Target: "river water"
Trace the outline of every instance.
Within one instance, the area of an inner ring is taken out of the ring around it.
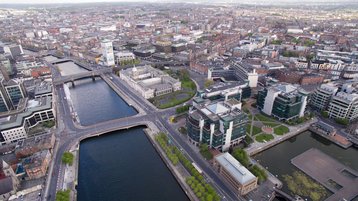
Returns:
[[[78,201],[188,201],[187,196],[158,154],[143,131],[144,127],[137,127],[132,129],[112,132],[98,137],[87,139],[81,142],[80,147],[78,186]],[[89,125],[113,119],[121,118],[137,114],[137,111],[131,107],[106,84],[102,79],[98,78],[94,82],[91,78],[75,81],[75,86],[67,84],[74,109],[77,113],[82,125]],[[70,61],[59,65],[62,75],[69,75],[81,72],[86,71]]]
[[[114,91],[100,78],[96,78],[94,82],[91,77],[86,79],[76,80],[74,86],[70,83],[66,84],[69,88],[70,96],[74,109],[78,116],[80,121],[80,124],[85,126],[114,119],[126,117],[135,115],[137,112],[134,108],[130,106]],[[58,68],[60,69],[61,75],[70,75],[86,71],[88,71],[71,62],[66,62],[58,64]]]
[[[98,137],[88,139],[81,142],[80,149],[79,175],[78,182],[78,201],[188,201],[187,197],[174,177],[161,159],[140,126],[129,130],[118,131]]]

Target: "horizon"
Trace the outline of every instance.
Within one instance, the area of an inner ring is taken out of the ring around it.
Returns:
[[[217,0],[178,0],[174,1],[170,0],[41,0],[37,1],[31,0],[0,0],[0,5],[11,5],[22,4],[26,5],[26,4],[30,5],[37,4],[75,4],[98,3],[214,3],[216,4],[221,3],[225,4],[229,3],[236,4],[277,4],[284,3],[288,4],[297,3],[358,3],[354,0],[257,0],[253,1],[247,0],[242,1],[236,0],[223,0],[225,1]]]

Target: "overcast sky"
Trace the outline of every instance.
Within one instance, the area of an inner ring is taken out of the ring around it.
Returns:
[[[19,3],[23,4],[46,3],[74,3],[95,2],[171,2],[175,3],[180,2],[192,2],[190,1],[197,2],[221,2],[218,0],[210,0],[212,1],[206,0],[0,0],[0,4],[5,4],[3,3],[10,4],[15,4]],[[263,3],[270,2],[314,2],[354,2],[354,0],[255,0],[253,1],[260,2],[265,2]],[[243,0],[225,0],[225,2],[251,2],[247,0],[241,1]]]

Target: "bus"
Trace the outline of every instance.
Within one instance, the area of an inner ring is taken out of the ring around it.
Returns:
[[[193,162],[192,164],[197,171],[201,174],[203,173],[201,169]]]

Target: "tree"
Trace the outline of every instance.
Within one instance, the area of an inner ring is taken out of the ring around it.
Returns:
[[[328,118],[329,116],[329,115],[328,111],[322,111],[321,114],[324,118]]]
[[[211,79],[206,79],[204,83],[205,88],[207,88],[214,84],[214,81]]]
[[[190,78],[188,70],[184,69],[181,69],[179,72],[180,81],[181,80],[186,81],[190,80]]]
[[[72,153],[68,152],[64,152],[63,156],[62,157],[62,163],[70,165],[74,164],[73,163],[73,161],[74,157]]]
[[[70,199],[70,190],[64,190],[66,191],[61,190],[57,192],[56,195],[56,201],[69,201]]]
[[[238,160],[243,166],[248,167],[248,166],[250,163],[249,158],[246,152],[242,149],[238,148],[239,149],[235,149],[232,154],[234,158]]]
[[[349,120],[345,118],[336,118],[335,121],[339,124],[344,125],[348,125],[349,124]]]
[[[213,201],[213,195],[209,194],[207,194],[206,199],[206,201]]]

